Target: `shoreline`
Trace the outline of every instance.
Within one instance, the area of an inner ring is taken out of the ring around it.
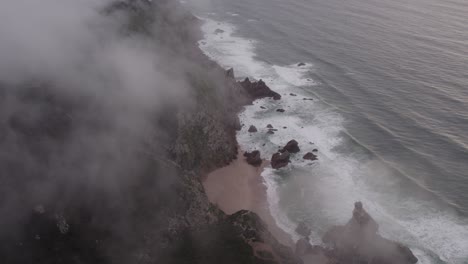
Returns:
[[[267,196],[267,187],[261,174],[264,168],[270,164],[265,159],[260,167],[255,167],[247,163],[243,155],[243,151],[239,148],[237,158],[228,165],[217,169],[207,174],[202,177],[202,183],[209,201],[218,207],[225,213],[229,215],[241,210],[248,210],[257,214],[267,225],[268,229],[279,242],[293,249],[296,248],[292,236],[279,227],[271,213]]]

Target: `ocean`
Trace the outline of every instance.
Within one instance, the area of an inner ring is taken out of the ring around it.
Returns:
[[[184,1],[204,22],[202,29],[206,37],[198,43],[206,54],[225,68],[233,67],[237,78],[251,77],[263,80],[283,97],[279,102],[262,98],[239,114],[244,128],[236,135],[243,150],[259,149],[266,160],[292,138],[299,142],[301,152],[293,156],[291,165],[280,170],[266,169],[263,174],[271,210],[279,226],[296,238],[294,230],[298,222],[305,221],[314,229],[310,239],[315,243],[321,243],[321,236],[332,225],[345,223],[350,218],[354,201],[362,201],[366,210],[380,223],[380,232],[383,236],[407,244],[419,259],[419,263],[468,263],[468,0],[399,0],[387,1],[365,0],[190,0]],[[319,161],[305,162],[301,156],[317,148]],[[266,134],[268,123],[279,130],[273,135]],[[255,125],[260,132],[247,133],[249,125]],[[284,113],[276,112],[278,108],[286,109]]]

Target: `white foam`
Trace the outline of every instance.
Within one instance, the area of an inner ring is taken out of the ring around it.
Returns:
[[[287,233],[290,234],[293,240],[296,241],[300,238],[295,232],[296,225],[283,213],[279,206],[279,200],[278,189],[279,187],[275,179],[277,177],[272,168],[267,168],[262,172],[262,176],[265,180],[264,182],[267,188],[267,197],[269,204],[269,209],[271,214],[275,217],[275,221],[278,227],[279,227]]]
[[[372,170],[370,165],[350,155],[341,155],[334,148],[343,145],[344,121],[340,115],[326,107],[318,100],[306,101],[301,98],[312,96],[301,87],[316,84],[306,75],[314,69],[311,63],[301,66],[295,64],[284,66],[273,65],[257,60],[255,50],[257,42],[236,35],[236,28],[231,24],[206,19],[202,28],[206,38],[200,42],[200,47],[206,54],[225,68],[234,67],[237,77],[253,77],[265,80],[270,87],[282,95],[282,100],[262,99],[249,106],[239,115],[244,127],[237,135],[238,142],[244,150],[260,149],[263,157],[268,158],[289,140],[294,138],[299,142],[304,153],[315,148],[319,149],[319,161],[307,162],[298,155],[293,157],[293,164],[279,171],[289,170],[313,168],[305,181],[312,192],[302,192],[302,197],[312,196],[311,203],[318,208],[325,208],[319,212],[332,224],[343,223],[349,219],[353,202],[357,200],[363,201],[367,209],[378,221],[383,223],[381,232],[390,238],[414,245],[413,250],[422,263],[431,263],[431,258],[419,247],[430,250],[449,263],[466,263],[468,250],[468,227],[466,223],[459,223],[456,214],[449,212],[437,212],[431,211],[430,205],[422,205],[424,201],[408,198],[406,203],[398,206],[409,208],[408,215],[404,219],[387,212],[385,203],[391,193],[380,193],[368,185],[367,181],[374,179],[376,182],[379,175],[371,175],[381,170]],[[298,238],[294,231],[295,225],[280,208],[278,191],[280,187],[277,181],[278,172],[267,168],[262,175],[265,180],[270,209],[279,227],[291,234],[294,239]],[[272,124],[277,130],[274,135],[266,135],[268,124]],[[249,125],[256,125],[258,133],[247,133]],[[392,187],[392,177],[380,180]],[[320,242],[319,234],[313,234],[312,242]],[[213,34],[217,28],[224,30],[223,34]],[[277,113],[276,109],[281,108],[287,111],[283,113]],[[288,96],[291,91],[298,96]]]
[[[307,78],[306,75],[311,69],[312,65],[297,66],[299,65],[297,64],[293,64],[295,65],[285,66],[276,66],[278,65],[273,66],[273,68],[280,77],[281,78],[288,83],[294,86],[301,86],[314,85],[315,83],[311,78]]]

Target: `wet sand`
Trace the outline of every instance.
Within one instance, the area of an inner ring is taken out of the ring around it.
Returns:
[[[289,235],[276,225],[276,223],[270,212],[267,197],[266,190],[261,173],[264,167],[270,165],[265,160],[261,167],[255,167],[247,163],[240,151],[237,159],[227,166],[216,170],[210,173],[204,177],[203,184],[208,197],[211,202],[216,205],[227,214],[232,214],[243,209],[252,211],[256,213],[267,223],[269,231],[276,237],[278,241],[285,245],[295,248],[294,242]]]

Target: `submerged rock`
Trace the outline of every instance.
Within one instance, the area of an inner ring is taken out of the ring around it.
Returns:
[[[252,152],[246,152],[244,153],[244,157],[246,157],[246,160],[248,164],[258,167],[259,166],[262,164],[262,160],[261,158],[260,151],[256,150]]]
[[[306,153],[303,157],[303,159],[307,160],[311,160],[312,161],[317,160],[317,156],[314,154],[310,152]]]
[[[248,130],[248,132],[253,133],[257,132],[258,131],[256,127],[252,125],[251,125]]]
[[[376,221],[365,211],[361,202],[356,202],[351,220],[345,226],[335,226],[325,233],[322,239],[324,243],[332,245],[332,249],[327,254],[329,258],[339,263],[349,263],[349,260],[356,261],[352,263],[368,263],[391,264],[413,264],[419,262],[409,248],[399,243],[384,238],[378,234],[379,227]]]
[[[300,151],[300,149],[297,141],[293,139],[294,140],[290,140],[283,148],[283,149],[279,151],[282,152],[296,153]]]
[[[271,164],[272,168],[277,169],[287,166],[290,161],[290,155],[288,151],[285,151],[281,153],[274,153],[271,159]]]
[[[217,29],[213,32],[216,34],[221,34],[225,32],[224,30],[218,28],[219,29]]]

